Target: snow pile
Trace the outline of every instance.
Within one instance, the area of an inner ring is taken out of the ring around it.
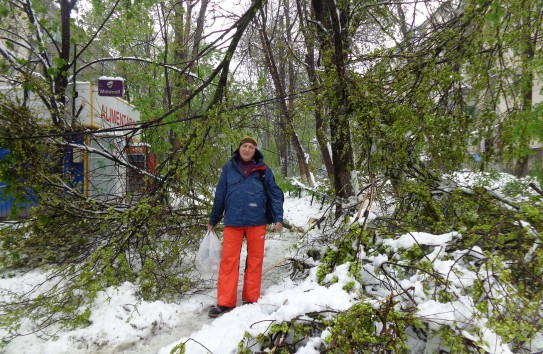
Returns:
[[[96,353],[122,353],[126,354],[153,353],[168,354],[182,343],[186,346],[186,353],[235,353],[246,332],[254,337],[269,330],[271,325],[299,318],[310,312],[345,311],[358,301],[368,301],[375,308],[391,294],[407,293],[416,305],[415,314],[426,322],[430,331],[447,326],[457,331],[489,353],[513,353],[487,325],[487,321],[476,308],[470,290],[479,276],[470,265],[484,258],[481,249],[474,247],[468,250],[445,251],[449,245],[462,237],[461,233],[453,231],[440,235],[418,232],[405,233],[394,239],[378,239],[374,249],[361,251],[362,269],[360,275],[364,283],[357,283],[350,274],[348,264],[339,265],[326,279],[327,286],[319,285],[316,279],[317,267],[311,269],[308,276],[298,282],[290,279],[283,264],[286,258],[296,254],[293,244],[305,242],[320,232],[316,228],[306,234],[298,230],[309,230],[314,219],[319,219],[323,212],[319,203],[307,195],[301,197],[287,196],[285,203],[285,218],[298,229],[292,232],[268,233],[266,244],[262,296],[258,303],[240,306],[216,319],[210,319],[206,313],[215,302],[214,278],[210,282],[213,288],[206,292],[172,303],[142,301],[133,284],[127,283],[117,288],[111,288],[100,294],[93,305],[90,325],[76,330],[54,333],[54,338],[32,334],[15,339],[4,348],[6,354],[25,353],[85,354]],[[440,302],[432,291],[439,289],[439,284],[433,284],[435,278],[421,271],[405,271],[401,266],[403,252],[419,245],[423,246],[426,261],[431,265],[431,271],[447,280],[447,287],[453,300]],[[43,279],[43,274],[33,273],[16,275],[12,273],[10,278],[1,279],[0,286],[5,301],[6,291],[28,290]],[[430,353],[442,350],[437,332],[430,334],[426,340],[420,339],[413,333],[408,333],[411,353]],[[326,330],[303,342],[296,353],[318,353],[328,333]],[[533,352],[543,350],[543,336],[539,333],[529,347]],[[392,284],[385,274],[392,275],[399,281]]]

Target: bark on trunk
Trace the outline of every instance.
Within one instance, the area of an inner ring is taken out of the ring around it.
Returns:
[[[305,57],[305,66],[312,89],[320,86],[320,80],[316,73],[317,62],[315,59],[315,46],[306,19],[310,18],[306,11],[306,7],[302,4],[300,0],[296,0],[297,10],[300,25],[300,29],[303,35],[307,53]],[[334,181],[334,175],[332,158],[330,152],[329,145],[329,141],[327,137],[327,130],[325,119],[324,119],[322,106],[319,102],[318,93],[313,93],[314,106],[315,128],[316,138],[329,181]]]
[[[289,139],[296,153],[298,169],[303,182],[313,188],[313,182],[311,178],[309,166],[304,150],[295,131],[292,120],[292,114],[286,102],[286,91],[280,77],[278,68],[272,50],[270,41],[264,28],[266,28],[263,15],[262,17],[263,23],[261,27],[260,36],[264,51],[266,65],[272,77],[276,94],[279,99],[278,103],[280,111],[284,124],[282,128],[289,137]]]
[[[316,20],[320,25],[317,29],[321,46],[321,52],[325,55],[330,55],[330,65],[324,67],[328,77],[333,79],[330,95],[335,98],[329,104],[332,157],[334,173],[334,185],[336,196],[340,201],[352,196],[354,192],[351,181],[351,173],[354,166],[349,119],[348,93],[346,86],[347,79],[346,75],[347,49],[349,45],[348,30],[348,24],[344,22],[349,18],[346,9],[338,9],[334,0],[312,0]],[[336,216],[340,216],[342,212],[338,201],[336,209]]]

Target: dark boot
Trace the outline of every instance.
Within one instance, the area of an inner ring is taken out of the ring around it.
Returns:
[[[231,311],[234,307],[228,307],[216,305],[208,312],[209,317],[214,317],[212,318],[218,317],[227,312]]]

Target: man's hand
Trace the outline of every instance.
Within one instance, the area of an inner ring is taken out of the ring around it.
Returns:
[[[214,231],[214,226],[213,226],[210,224],[208,224],[208,228],[207,226],[208,231]]]
[[[279,222],[275,222],[277,223],[273,223],[273,227],[276,232],[281,232],[283,228],[283,224]]]

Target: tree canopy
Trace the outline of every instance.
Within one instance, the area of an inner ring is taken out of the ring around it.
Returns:
[[[465,227],[475,239],[481,225],[485,225],[483,249],[506,252],[507,242],[517,237],[519,246],[512,258],[519,257],[533,239],[522,239],[523,231],[515,234],[513,218],[530,217],[538,231],[542,223],[526,205],[515,205],[516,214],[492,206],[492,195],[443,190],[448,174],[464,168],[483,171],[505,170],[520,176],[540,176],[540,160],[543,59],[541,31],[543,4],[537,0],[396,2],[258,0],[228,4],[220,1],[120,0],[74,1],[0,0],[0,147],[10,152],[0,160],[0,179],[17,202],[34,201],[30,217],[1,231],[3,268],[50,268],[52,286],[38,296],[31,292],[3,306],[14,311],[5,312],[1,323],[11,323],[14,335],[21,318],[33,318],[41,329],[60,319],[70,325],[83,325],[89,318],[88,305],[100,289],[127,281],[137,282],[145,299],[168,298],[197,291],[201,280],[191,272],[193,253],[206,222],[219,169],[236,148],[241,135],[254,135],[285,190],[298,183],[329,200],[335,210],[322,217],[338,223],[385,191],[391,195],[391,220],[380,220],[374,231],[342,229],[323,269],[357,258],[361,247],[370,248],[371,233],[420,228],[436,231]],[[122,98],[141,113],[141,122],[128,130],[110,131],[75,125],[77,111],[70,106],[78,94],[68,88],[76,81],[94,82],[101,77],[122,77],[126,90]],[[139,177],[144,187],[111,200],[107,193],[83,194],[66,167],[66,159],[95,154]],[[138,133],[157,161],[153,173],[125,157],[124,145],[116,150],[98,142],[105,134],[127,144]],[[528,299],[541,302],[541,285],[537,280],[533,287],[518,290]],[[492,213],[499,214],[507,228],[507,238],[489,224]],[[516,271],[541,275],[541,265],[519,263]],[[479,223],[463,214],[462,207],[481,208]],[[31,112],[32,102],[40,102],[41,114]],[[352,309],[365,314],[369,308]],[[342,334],[333,333],[338,343]]]

